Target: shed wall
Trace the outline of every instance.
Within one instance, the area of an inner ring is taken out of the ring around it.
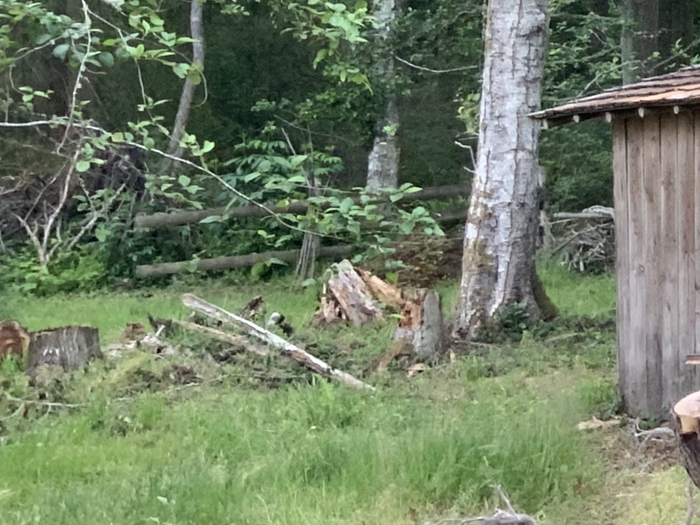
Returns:
[[[700,387],[699,375],[694,367],[685,365],[685,357],[700,348],[700,257],[696,257],[696,247],[700,247],[700,182],[696,183],[696,174],[700,174],[700,112],[680,112],[613,120],[613,157],[614,161],[617,259],[617,300],[618,362],[621,394],[626,411],[633,415],[665,415],[676,401]]]

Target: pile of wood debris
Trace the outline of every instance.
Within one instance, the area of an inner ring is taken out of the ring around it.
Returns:
[[[180,354],[180,349],[170,341],[173,328],[177,328],[223,342],[240,352],[244,351],[263,357],[280,356],[290,358],[315,373],[354,388],[374,390],[372,386],[348,373],[335,368],[288,339],[294,331],[279,312],[274,312],[264,323],[260,318],[265,316],[262,297],[255,297],[237,315],[192,294],[184,294],[182,303],[194,313],[188,320],[157,319],[149,315],[152,333],[139,323],[128,323],[121,343],[107,346],[104,355],[100,348],[98,330],[92,327],[70,326],[19,335],[28,336],[28,371],[32,374],[41,367],[50,367],[59,371],[78,370],[92,359],[117,358],[126,352],[139,350],[163,357]],[[336,323],[349,323],[358,326],[395,316],[399,318],[398,325],[386,352],[377,358],[368,369],[369,373],[387,369],[392,360],[400,361],[410,375],[441,356],[445,347],[440,297],[435,291],[424,289],[403,290],[344,260],[330,268],[320,299],[320,305],[312,320],[312,326],[318,329]],[[18,334],[12,332],[13,344]]]

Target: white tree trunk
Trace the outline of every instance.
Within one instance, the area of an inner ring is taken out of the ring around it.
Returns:
[[[398,186],[398,173],[400,154],[398,135],[399,122],[399,114],[395,86],[396,71],[393,55],[393,29],[399,10],[399,0],[375,0],[373,14],[377,22],[375,76],[379,83],[384,94],[383,113],[378,121],[374,141],[368,159],[367,190],[372,191],[389,187],[394,188]]]
[[[524,303],[531,315],[537,317],[540,312],[533,292],[534,262],[538,212],[538,191],[540,172],[538,161],[538,142],[540,123],[526,116],[540,108],[542,83],[549,19],[546,0],[520,0],[515,4],[510,0],[490,0],[488,9],[480,119],[479,149],[464,239],[463,270],[454,335],[465,339],[473,336],[475,331],[504,307],[515,302]]]
[[[177,157],[181,157],[183,153],[183,149],[180,145],[189,117],[194,97],[196,85],[188,78],[185,82],[179,103],[178,110],[167,150],[168,153]],[[205,53],[204,48],[204,43],[202,3],[198,0],[191,0],[190,19],[190,26],[191,38],[194,40],[193,45],[193,65],[196,64],[203,66]]]

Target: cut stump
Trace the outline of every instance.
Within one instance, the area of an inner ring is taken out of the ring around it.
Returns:
[[[700,392],[695,392],[678,401],[671,411],[675,422],[677,439],[682,458],[683,465],[689,476],[695,485],[700,489]]]
[[[74,370],[80,368],[93,358],[102,358],[100,347],[98,330],[92,327],[76,326],[68,326],[38,331],[31,334],[31,339],[27,354],[28,369],[30,373],[42,366],[59,366],[64,370]]]

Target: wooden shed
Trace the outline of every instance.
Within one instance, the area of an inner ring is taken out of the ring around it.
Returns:
[[[691,67],[577,100],[562,106],[541,111],[530,116],[542,120],[545,127],[594,118],[603,118],[612,124],[617,280],[617,334],[619,385],[625,409],[631,416],[668,415],[668,410],[677,400],[700,388],[700,378],[697,367],[686,365],[686,356],[700,351],[700,256],[696,256],[700,247],[700,67]]]

